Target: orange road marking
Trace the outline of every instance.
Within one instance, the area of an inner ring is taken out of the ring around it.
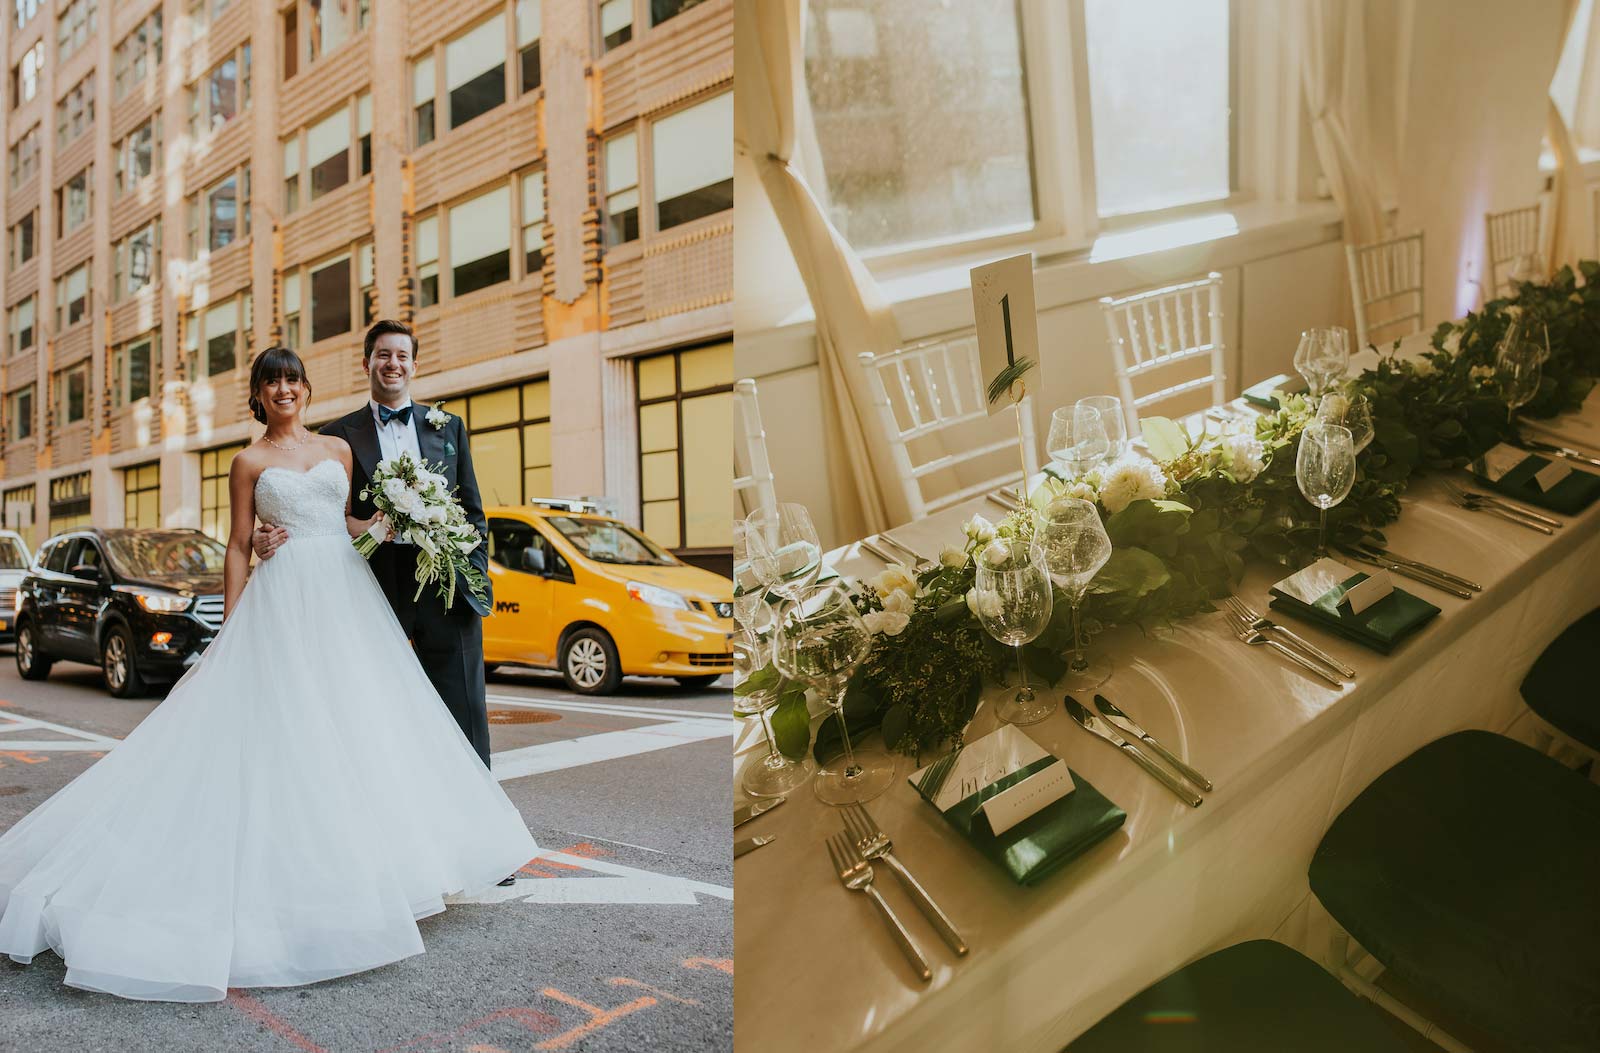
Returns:
[[[612,977],[606,982],[612,986],[620,987],[624,986],[639,988],[650,991],[665,999],[686,1005],[699,1007],[703,1004],[696,1000],[679,997],[637,980],[625,977]]]
[[[609,855],[608,851],[589,842],[581,842],[563,850],[567,854],[590,858]]]
[[[717,970],[733,976],[734,971],[733,959],[714,959],[699,957],[690,957],[681,963],[683,967],[690,969],[699,969],[708,968]]]
[[[454,1039],[492,1023],[509,1020],[520,1024],[534,1034],[549,1033],[560,1026],[560,1021],[552,1015],[526,1007],[512,1007],[499,1010],[469,1022],[450,1032],[429,1033],[396,1046],[388,1047],[377,1053],[392,1053],[424,1044],[437,1045]],[[471,1049],[494,1050],[492,1046],[475,1046]]]
[[[240,1011],[268,1028],[307,1053],[328,1053],[325,1049],[299,1032],[274,1014],[261,1003],[238,989],[229,989],[226,1001]]]
[[[46,763],[50,759],[45,755],[28,751],[0,751],[0,755],[28,764]]]
[[[536,1045],[535,1050],[552,1050],[564,1048],[584,1037],[607,1027],[618,1020],[639,1010],[658,1004],[655,998],[644,996],[610,1010],[605,1010],[582,1001],[553,988],[547,988],[541,993],[546,997],[583,1010],[590,1015],[590,1021]]]

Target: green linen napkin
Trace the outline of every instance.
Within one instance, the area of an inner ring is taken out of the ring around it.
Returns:
[[[1509,459],[1524,452],[1502,444],[1470,465],[1471,473],[1489,488],[1506,497],[1565,515],[1579,514],[1600,497],[1600,476],[1569,465],[1573,470],[1547,491],[1540,488],[1534,476],[1552,462],[1538,454],[1525,454],[1520,461],[1496,479],[1490,463],[1498,454]]]
[[[1304,379],[1292,378],[1285,374],[1279,374],[1243,390],[1241,397],[1247,402],[1263,408],[1275,411],[1281,408],[1280,400],[1276,397],[1276,392],[1297,393],[1304,390]]]
[[[1391,593],[1357,615],[1337,605],[1344,593],[1369,577],[1364,572],[1355,572],[1310,604],[1284,590],[1284,581],[1272,586],[1271,608],[1316,624],[1383,654],[1389,654],[1403,639],[1440,613],[1441,608],[1396,586]]]

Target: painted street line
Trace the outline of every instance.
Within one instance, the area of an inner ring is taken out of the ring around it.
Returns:
[[[491,769],[500,782],[597,763],[711,739],[733,737],[737,728],[721,721],[698,719],[679,721],[549,742],[493,753]]]
[[[556,865],[611,876],[593,877],[574,877],[518,878],[516,885],[508,887],[493,886],[477,893],[445,897],[446,904],[496,904],[510,902],[577,905],[584,904],[699,904],[697,893],[729,901],[733,900],[733,890],[727,887],[650,871],[560,851],[548,851],[536,856],[532,862],[543,860]]]
[[[739,721],[730,713],[649,707],[621,703],[615,704],[584,702],[566,699],[544,698],[530,699],[524,696],[487,695],[488,701],[530,708],[558,709],[582,712],[611,714],[620,716],[661,717],[676,717],[709,720]]]
[[[9,712],[0,712],[0,750],[15,752],[101,752],[111,750],[120,740]],[[9,738],[10,734],[30,731],[35,733],[44,730],[67,736],[65,739],[34,739],[26,740]]]

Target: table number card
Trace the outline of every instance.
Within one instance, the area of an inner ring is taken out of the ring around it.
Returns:
[[[1360,614],[1395,591],[1387,570],[1376,569],[1365,575],[1364,579],[1347,587],[1345,583],[1363,573],[1325,556],[1306,568],[1278,582],[1274,587],[1278,591],[1307,605],[1313,605],[1337,590],[1344,589],[1335,606],[1348,609],[1351,614]]]
[[[1023,381],[1037,390],[1039,369],[1038,343],[1032,253],[1004,259],[972,269],[970,275],[981,377],[986,391],[1008,370],[1015,370],[1019,363],[1032,363]],[[1003,396],[988,403],[989,415],[1012,405],[1012,400]]]

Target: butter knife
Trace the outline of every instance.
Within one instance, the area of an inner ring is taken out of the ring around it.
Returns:
[[[1567,447],[1524,437],[1516,439],[1518,445],[1527,449],[1552,454],[1568,460],[1594,467],[1600,467],[1600,458],[1591,457],[1577,450]]]
[[[1064,707],[1071,718],[1087,731],[1123,751],[1187,805],[1198,808],[1204,800],[1181,781],[1111,729],[1108,725],[1068,695],[1063,697]]]
[[[734,843],[733,848],[733,857],[737,858],[755,849],[768,844],[775,840],[775,835],[765,835],[743,839]]]
[[[1398,575],[1418,581],[1462,599],[1471,599],[1473,595],[1471,591],[1456,585],[1420,568],[1363,550],[1350,548],[1340,548],[1344,555],[1360,563],[1382,568]]]
[[[787,797],[781,796],[776,798],[742,805],[734,810],[734,817],[733,826],[737,827],[750,820],[784,803]]]
[[[871,539],[866,539],[859,542],[859,548],[889,566],[897,565],[902,561],[891,556],[872,543]]]
[[[881,540],[896,549],[904,553],[912,559],[915,568],[933,562],[898,540],[886,531],[877,535],[877,540]]]
[[[1194,786],[1202,791],[1209,792],[1213,790],[1212,782],[1167,749],[1103,695],[1095,694],[1094,702],[1101,715],[1122,730],[1141,740],[1146,744]]]
[[[1378,558],[1391,560],[1402,565],[1411,567],[1472,591],[1481,592],[1483,588],[1481,584],[1438,567],[1399,555],[1391,550],[1371,542],[1363,541],[1356,546],[1360,551]]]

